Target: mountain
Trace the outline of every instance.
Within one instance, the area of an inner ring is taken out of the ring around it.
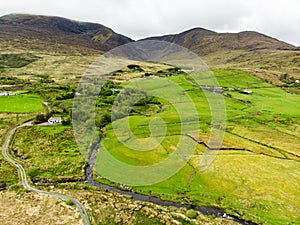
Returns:
[[[171,42],[185,47],[191,50],[200,55],[205,55],[216,52],[224,50],[243,50],[250,51],[266,49],[273,50],[294,50],[297,48],[290,44],[286,43],[265,35],[252,31],[248,31],[237,33],[219,33],[201,28],[195,28],[178,34],[147,38],[143,40],[159,40]]]
[[[24,49],[29,48],[33,50],[45,50],[63,52],[77,51],[78,52],[87,52],[96,50],[99,51],[106,51],[115,47],[134,41],[127,37],[116,33],[111,29],[99,24],[93,23],[80,22],[58,17],[20,14],[12,14],[0,17],[0,42],[8,44],[12,47]]]
[[[12,48],[23,49],[40,50],[64,52],[85,52],[98,51],[102,52],[133,41],[128,37],[116,33],[111,29],[100,24],[93,23],[79,22],[59,17],[21,14],[10,14],[0,18],[0,47],[4,48],[8,46]],[[251,31],[247,31],[238,33],[219,33],[201,28],[196,28],[177,34],[158,37],[151,37],[143,40],[161,40],[175,43],[189,49],[202,56],[221,51],[232,50],[241,50],[252,51],[264,49],[275,50],[279,49],[292,50],[298,49],[297,47],[259,33]]]
[[[157,37],[150,37],[142,40],[160,40],[175,43],[189,49],[198,54],[205,63],[211,68],[235,68],[247,70],[262,78],[271,82],[281,84],[280,76],[286,73],[295,78],[300,79],[300,48],[254,31],[246,31],[238,33],[219,33],[201,28],[196,28],[177,34],[173,34]],[[131,38],[116,33],[111,29],[100,24],[75,21],[58,17],[21,14],[10,14],[0,18],[0,49],[2,53],[31,52],[40,57],[44,57],[43,55],[60,55],[97,55],[121,45],[134,42]],[[133,56],[137,55],[142,55],[143,49],[138,48],[134,49],[130,48],[125,52]],[[70,63],[70,65],[82,63],[82,59],[77,59],[79,61]],[[41,60],[40,68],[45,67]],[[56,65],[54,61],[51,65]]]

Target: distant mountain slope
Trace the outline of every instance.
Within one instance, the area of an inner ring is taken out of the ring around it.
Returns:
[[[275,84],[282,84],[280,76],[286,74],[294,78],[300,79],[300,48],[265,35],[252,31],[248,31],[237,33],[219,33],[201,28],[195,28],[178,34],[174,34],[157,37],[150,37],[143,40],[162,40],[172,42],[178,44],[187,48],[198,54],[205,63],[211,68],[239,68],[250,71],[258,76]],[[19,14],[10,14],[0,18],[0,50],[2,54],[19,53],[25,53],[30,52],[42,58],[45,55],[97,55],[121,45],[133,42],[133,40],[125,36],[116,33],[111,29],[100,24],[92,23],[80,22],[58,17],[33,15]],[[130,49],[125,53],[133,56],[142,54],[143,49],[140,48],[136,49]],[[79,64],[82,60],[77,61]]]
[[[286,50],[293,50],[297,48],[292,45],[253,31],[248,31],[237,33],[218,33],[201,28],[195,28],[178,34],[155,37],[146,38],[145,40],[160,40],[172,42],[185,47],[201,55],[205,55],[222,50],[245,50],[249,51],[266,49],[273,50],[279,50],[277,49]]]
[[[126,36],[116,33],[112,30],[100,24],[93,23],[79,22],[59,17],[19,14],[10,14],[0,18],[0,49],[10,46],[12,50],[15,46],[18,49],[42,50],[64,52],[73,52],[106,51],[115,47],[134,41]],[[172,42],[185,47],[201,55],[207,55],[211,53],[227,50],[244,50],[249,51],[265,49],[272,50],[282,49],[289,50],[293,50],[298,49],[294,46],[259,33],[251,31],[236,33],[219,33],[201,28],[196,28],[177,34],[146,38],[146,40],[162,40]]]
[[[113,48],[133,41],[129,38],[116,33],[111,29],[99,24],[91,23],[79,22],[63,18],[57,17],[42,16],[21,14],[11,14],[1,17],[0,18],[0,41],[9,43],[11,45],[15,45],[19,47],[29,48],[35,50],[65,51],[68,52],[75,49],[77,51],[84,51],[95,50],[106,51]]]

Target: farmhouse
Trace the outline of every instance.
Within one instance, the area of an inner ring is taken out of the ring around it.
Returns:
[[[13,93],[5,91],[1,92],[0,91],[0,96],[17,96],[18,94],[17,93]]]
[[[61,124],[62,120],[61,117],[51,117],[48,119],[48,123],[51,124]]]
[[[253,91],[249,89],[246,89],[242,92],[245,94],[252,94],[253,92]]]
[[[8,96],[9,95],[8,92],[4,91],[5,92],[0,92],[0,96]]]

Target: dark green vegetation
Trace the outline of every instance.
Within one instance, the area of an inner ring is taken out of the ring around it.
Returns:
[[[16,68],[20,68],[25,66],[33,62],[39,58],[37,57],[32,54],[1,54],[0,57],[0,69]]]
[[[0,176],[1,176],[0,183],[0,190],[5,189],[9,187],[12,187],[17,184],[18,176],[16,171],[5,161],[4,161],[2,157],[0,157]]]

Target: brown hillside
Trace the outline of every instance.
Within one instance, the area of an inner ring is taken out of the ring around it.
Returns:
[[[7,16],[0,17],[0,37],[1,49],[4,50],[9,47],[13,48],[14,47],[20,49],[42,50],[64,52],[87,52],[96,50],[97,51],[106,51],[123,44],[131,42],[131,39],[122,35],[116,33],[111,29],[99,24],[73,21],[65,18],[32,15],[18,14],[5,15]]]
[[[160,37],[150,37],[145,40],[160,40],[172,42],[185,47],[191,50],[200,55],[205,55],[222,50],[245,50],[249,51],[266,49],[275,50],[294,50],[297,48],[292,45],[253,31],[248,31],[237,33],[218,33],[201,28],[196,28],[183,32],[179,34],[162,36]]]

